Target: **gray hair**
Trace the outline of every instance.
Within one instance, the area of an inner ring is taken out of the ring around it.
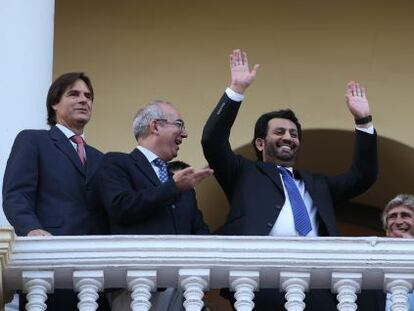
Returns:
[[[382,223],[384,230],[387,228],[387,223],[388,213],[394,208],[398,206],[404,206],[414,211],[414,195],[406,194],[399,194],[388,203],[383,210],[382,215]]]
[[[133,127],[134,135],[137,140],[140,138],[146,138],[149,134],[149,125],[152,120],[157,119],[164,119],[165,115],[161,107],[161,104],[167,104],[171,105],[171,103],[167,101],[161,100],[155,100],[150,102],[138,110],[133,120]]]

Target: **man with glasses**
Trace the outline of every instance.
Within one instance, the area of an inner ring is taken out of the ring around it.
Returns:
[[[131,153],[109,153],[104,156],[99,174],[97,191],[108,213],[111,234],[208,234],[209,231],[198,208],[193,187],[199,182],[212,174],[212,169],[204,169],[197,171],[190,167],[175,172],[173,176],[169,174],[166,163],[177,156],[180,144],[188,136],[184,124],[179,114],[172,104],[166,101],[156,100],[139,109],[133,121],[134,134],[138,144]],[[183,310],[181,294],[172,289],[168,289],[163,292],[153,295],[151,310]],[[128,293],[117,291],[112,294],[112,310],[129,310],[130,297]]]

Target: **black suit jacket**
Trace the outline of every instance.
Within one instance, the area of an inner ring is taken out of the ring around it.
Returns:
[[[109,153],[104,156],[97,180],[98,184],[97,190],[109,216],[110,222],[110,230],[112,234],[208,234],[208,227],[204,222],[201,213],[198,209],[194,190],[179,193],[172,178],[164,183],[160,182],[151,165],[146,158],[138,149],[134,149],[130,154],[118,153]]]
[[[85,145],[87,164],[83,168],[75,150],[68,139],[57,127],[53,126],[50,130],[24,130],[18,134],[13,145],[7,164],[3,182],[3,210],[8,220],[15,229],[17,235],[25,236],[30,231],[36,229],[43,229],[54,235],[74,235],[103,234],[107,232],[106,218],[104,208],[98,205],[92,196],[92,181],[95,175],[102,153],[91,146]],[[77,296],[72,290],[58,290],[47,299],[48,310],[57,310],[68,311],[77,310]],[[100,310],[106,310],[106,302],[100,297]],[[21,295],[20,310],[24,310],[25,299]]]
[[[225,93],[209,118],[204,128],[202,140],[203,151],[210,166],[214,171],[215,177],[223,189],[231,206],[230,210],[223,228],[223,233],[233,235],[268,235],[277,219],[285,201],[281,178],[274,164],[251,161],[239,155],[234,154],[229,143],[229,139],[231,128],[235,120],[241,103],[232,101]],[[317,216],[319,223],[319,235],[333,236],[337,235],[334,207],[336,202],[348,200],[366,191],[375,182],[377,175],[377,165],[376,134],[372,135],[356,130],[353,160],[350,169],[343,174],[333,177],[300,170],[296,172],[304,182],[306,189],[309,193],[317,210]],[[306,296],[306,310],[336,310],[336,302],[335,297],[325,290],[312,290]],[[256,310],[282,310],[285,300],[283,296],[275,290],[263,289],[255,294]]]
[[[230,131],[241,103],[230,100],[225,93],[209,118],[203,132],[202,144],[205,156],[217,179],[224,191],[231,205],[230,211],[223,229],[225,234],[248,235],[268,235],[274,224],[285,202],[285,198],[281,178],[274,164],[259,161],[255,162],[233,153],[229,141]],[[306,189],[309,193],[317,210],[317,215],[320,225],[320,235],[332,236],[337,235],[336,224],[334,209],[335,203],[351,199],[367,190],[376,180],[377,172],[376,134],[372,135],[356,130],[353,160],[350,169],[344,173],[336,176],[329,176],[311,173],[303,170],[297,170],[298,174],[305,184]]]

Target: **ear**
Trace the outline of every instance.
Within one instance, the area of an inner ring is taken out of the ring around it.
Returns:
[[[153,134],[157,135],[159,134],[158,125],[156,121],[155,120],[151,120],[149,124],[149,134]]]
[[[260,151],[263,151],[264,147],[264,139],[262,138],[256,138],[255,143],[256,148]]]

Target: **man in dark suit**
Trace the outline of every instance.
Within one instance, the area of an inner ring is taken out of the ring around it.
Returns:
[[[376,180],[377,166],[376,135],[372,125],[368,102],[363,88],[353,81],[347,84],[347,105],[357,124],[353,161],[350,170],[340,175],[332,177],[294,169],[294,164],[299,152],[301,140],[301,126],[293,112],[289,109],[270,112],[261,116],[256,123],[253,142],[258,159],[257,163],[241,156],[234,154],[229,143],[230,130],[235,120],[245,92],[256,76],[258,64],[250,71],[247,60],[247,55],[236,49],[230,56],[231,84],[210,116],[204,129],[202,143],[205,156],[214,172],[216,178],[223,189],[231,205],[223,230],[224,234],[241,235],[308,236],[332,236],[337,235],[334,210],[335,203],[353,198],[367,190]],[[275,290],[260,290],[255,297],[256,310],[282,310],[285,299]],[[312,291],[305,296],[306,310],[336,310],[334,297],[325,291]]]
[[[6,216],[15,229],[17,235],[24,236],[77,235],[102,234],[106,232],[104,209],[93,203],[91,187],[102,153],[96,149],[84,143],[83,136],[84,127],[90,120],[94,95],[92,85],[89,78],[82,73],[75,72],[62,75],[54,81],[49,90],[47,98],[48,124],[52,126],[50,130],[25,130],[19,133],[15,140],[8,160],[3,183],[3,209]],[[75,293],[69,290],[55,290],[55,294],[49,295],[47,300],[48,310],[77,310],[78,299]],[[24,311],[24,303],[21,298],[20,309]]]
[[[133,121],[134,134],[138,144],[130,154],[120,153],[109,153],[104,156],[97,179],[100,196],[109,216],[111,234],[209,234],[208,227],[204,222],[201,213],[198,209],[193,187],[203,179],[212,174],[212,170],[204,169],[197,171],[190,167],[175,172],[173,176],[168,173],[166,163],[178,155],[179,146],[188,135],[180,115],[170,102],[163,101],[154,101],[140,108]],[[129,294],[119,292],[112,294],[112,308],[118,310],[128,309],[130,300]],[[177,310],[170,305],[171,299],[165,295],[155,295],[152,300],[153,306],[151,310]],[[176,308],[183,309],[180,303]]]

